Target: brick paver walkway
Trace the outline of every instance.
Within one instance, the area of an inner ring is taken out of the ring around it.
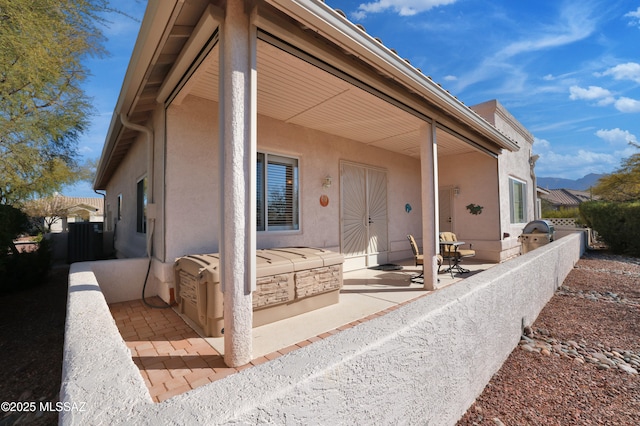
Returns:
[[[111,304],[109,307],[121,334],[131,352],[133,361],[137,365],[154,401],[160,402],[242,370],[268,361],[371,319],[380,316],[401,306],[397,305],[388,309],[314,337],[253,360],[245,366],[232,368],[226,366],[221,355],[202,338],[172,309],[156,309],[148,307],[140,300]],[[164,304],[158,297],[147,299],[153,305]]]
[[[236,368],[227,367],[224,363],[223,356],[204,339],[199,336],[173,309],[155,309],[146,305],[140,300],[117,303],[109,305],[119,331],[131,352],[132,359],[138,368],[154,401],[160,402],[253,366],[261,364],[357,325],[383,315],[415,300],[411,299],[305,340],[252,360],[249,364]],[[163,301],[157,297],[146,299],[153,305],[164,305]],[[418,296],[425,297],[429,293]]]

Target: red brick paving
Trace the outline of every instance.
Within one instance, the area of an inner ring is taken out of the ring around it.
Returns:
[[[111,304],[109,307],[121,334],[131,352],[133,361],[139,369],[153,400],[159,402],[243,370],[269,361],[292,351],[328,337],[341,331],[394,310],[397,306],[348,324],[253,360],[249,364],[236,368],[231,368],[226,366],[221,355],[202,338],[172,309],[158,309],[148,307],[140,300]],[[154,305],[161,303],[160,298],[152,298],[148,300]]]

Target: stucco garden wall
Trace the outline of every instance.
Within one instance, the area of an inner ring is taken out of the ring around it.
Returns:
[[[418,424],[453,425],[467,409],[518,343],[523,325],[531,325],[583,252],[583,233],[575,233],[430,294],[381,317],[364,323],[260,365],[154,405],[111,316],[90,263],[73,264],[71,268],[65,342],[61,402],[84,403],[84,411],[61,412],[62,425],[121,424],[346,424]]]
[[[130,259],[123,259],[107,260],[91,263],[91,269],[100,285],[102,292],[107,303],[115,303],[125,301],[141,299],[147,271],[149,264],[149,258],[134,258]],[[154,281],[149,281],[145,288],[145,297],[157,295],[157,290]]]

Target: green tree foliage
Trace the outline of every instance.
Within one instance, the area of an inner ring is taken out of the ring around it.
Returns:
[[[70,210],[73,206],[71,199],[57,194],[53,196],[35,199],[25,202],[22,209],[30,218],[34,219],[40,232],[44,233],[51,232],[51,226],[65,217],[69,216]]]
[[[38,249],[32,252],[19,252],[13,240],[29,228],[29,221],[27,215],[18,209],[12,206],[0,204],[0,294],[18,290],[41,284],[44,280],[50,268],[51,262],[51,251],[48,240],[40,241]]]
[[[99,14],[108,10],[108,0],[0,0],[0,204],[15,204],[36,195],[46,196],[79,179],[76,149],[78,139],[88,124],[88,115],[92,112],[90,100],[80,86],[89,74],[82,63],[84,58],[103,54],[103,37],[100,25],[104,22]]]
[[[578,207],[571,208],[561,208],[557,210],[549,209],[542,211],[542,218],[573,218],[575,219],[580,218],[580,213]]]
[[[595,229],[604,241],[614,253],[616,253],[640,257],[640,201],[632,202],[589,201],[581,204],[579,208],[582,216],[589,227]]]
[[[640,200],[640,153],[637,153],[622,161],[622,167],[615,172],[600,179],[598,183],[593,189],[594,194],[599,195],[603,200],[614,201],[629,201]],[[631,142],[630,144],[640,148],[638,144]]]
[[[27,215],[20,210],[14,207],[0,204],[0,257],[5,256],[10,253],[14,255],[18,255],[18,251],[13,241],[21,233],[26,231],[29,226],[29,220]]]

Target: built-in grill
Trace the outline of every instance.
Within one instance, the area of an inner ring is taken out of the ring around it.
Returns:
[[[521,243],[521,248],[522,254],[528,253],[530,251],[554,241],[555,230],[553,225],[550,221],[542,220],[535,220],[530,222],[524,227],[523,232],[519,239]]]

